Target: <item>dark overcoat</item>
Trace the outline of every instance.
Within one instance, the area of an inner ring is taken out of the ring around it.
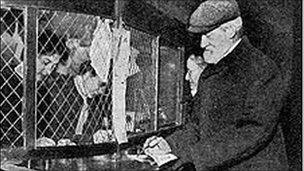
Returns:
[[[287,162],[284,142],[281,129],[279,123],[279,111],[281,107],[282,91],[282,80],[281,75],[275,63],[260,51],[253,47],[245,36],[233,51],[216,64],[207,66],[200,76],[197,94],[193,97],[192,102],[191,122],[178,131],[166,138],[172,149],[173,153],[179,157],[175,165],[176,166],[186,162],[190,162],[194,163],[197,170],[238,170],[242,171],[253,170],[270,171],[287,170]]]

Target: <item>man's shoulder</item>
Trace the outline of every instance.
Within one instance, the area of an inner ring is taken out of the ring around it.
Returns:
[[[247,74],[249,74],[257,79],[262,80],[266,80],[272,77],[276,76],[280,76],[280,72],[278,67],[275,62],[261,51],[256,48],[248,41],[245,46],[242,47],[246,49],[243,52],[245,62],[242,63],[243,67],[246,71],[247,72],[251,72]]]
[[[262,52],[256,48],[255,48],[251,51],[253,52],[252,55],[250,59],[252,62],[254,68],[257,73],[264,72],[278,73],[279,71],[278,67],[274,61],[269,57]]]

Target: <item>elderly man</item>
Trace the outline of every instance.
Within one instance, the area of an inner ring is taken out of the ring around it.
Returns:
[[[284,144],[282,133],[278,123],[282,97],[281,84],[282,80],[281,75],[275,63],[261,52],[251,45],[247,38],[243,33],[242,24],[242,20],[237,3],[233,0],[207,0],[202,3],[193,13],[190,18],[188,31],[193,33],[200,34],[201,40],[200,46],[205,49],[203,53],[204,62],[208,63],[207,68],[197,70],[200,76],[194,75],[191,69],[191,60],[189,60],[187,65],[189,70],[187,77],[192,77],[191,87],[193,96],[192,105],[192,114],[193,121],[184,126],[182,129],[174,133],[165,139],[157,137],[152,137],[147,140],[144,147],[149,148],[165,148],[168,146],[161,146],[166,140],[172,150],[172,153],[179,158],[174,162],[177,167],[184,163],[194,163],[196,170],[250,170],[254,171],[279,170],[288,170]],[[157,142],[160,146],[149,147],[156,144]],[[163,149],[167,152],[171,150]]]

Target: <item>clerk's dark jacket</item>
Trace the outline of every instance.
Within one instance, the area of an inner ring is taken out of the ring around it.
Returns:
[[[192,100],[191,122],[187,123],[181,130],[177,131],[166,138],[172,149],[172,153],[180,157],[174,165],[177,166],[186,162],[193,162],[197,170],[238,170],[242,171],[253,170],[269,171],[287,170],[287,161],[283,137],[279,122],[279,111],[281,107],[282,89],[282,80],[281,75],[276,65],[273,61],[251,45],[246,36],[244,36],[241,41],[233,51],[216,64],[208,66],[202,73],[199,80],[198,90]]]

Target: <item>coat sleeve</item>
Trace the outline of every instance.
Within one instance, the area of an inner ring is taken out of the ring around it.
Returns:
[[[281,76],[278,74],[273,74],[265,79],[261,79],[257,81],[253,82],[253,84],[248,90],[242,116],[236,119],[235,124],[225,128],[206,139],[197,140],[193,139],[191,142],[187,142],[184,138],[186,138],[185,134],[190,135],[188,131],[184,131],[184,135],[179,135],[174,138],[169,138],[168,140],[169,144],[173,144],[173,152],[176,152],[176,155],[180,157],[180,163],[191,161],[195,164],[196,169],[201,170],[222,170],[223,168],[227,168],[237,164],[255,155],[269,144],[276,132],[277,125],[279,118],[279,110],[281,106],[281,100],[282,96],[281,87]],[[178,146],[179,142],[180,141],[187,146]],[[195,137],[192,133],[191,137]]]

